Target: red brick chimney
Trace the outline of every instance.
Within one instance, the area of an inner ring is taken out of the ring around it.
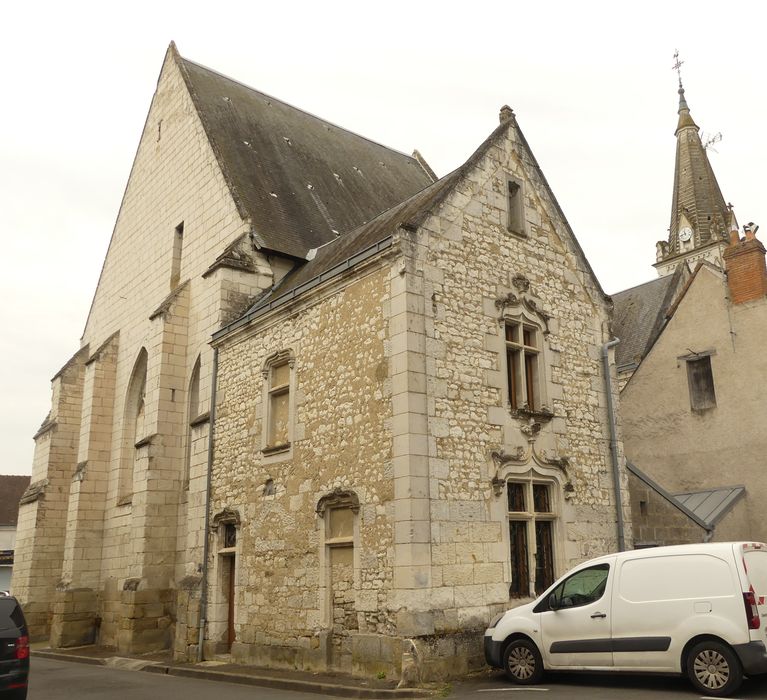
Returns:
[[[766,248],[755,236],[756,228],[753,224],[748,224],[745,228],[745,238],[740,240],[736,231],[731,231],[730,245],[724,250],[723,255],[732,304],[737,304],[762,298],[767,294],[767,265],[765,259]]]

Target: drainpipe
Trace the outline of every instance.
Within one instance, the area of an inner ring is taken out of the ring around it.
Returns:
[[[216,410],[216,400],[218,357],[218,347],[214,348],[211,387],[211,392],[209,416],[209,440],[207,458],[206,490],[203,541],[203,552],[198,642],[197,659],[198,664],[203,660],[203,646],[207,612],[208,598],[208,587],[209,529],[212,471]]]
[[[616,508],[618,547],[619,551],[625,551],[625,537],[620,484],[620,475],[617,438],[617,433],[609,359],[609,350],[620,342],[620,338],[615,338],[602,346],[602,356],[606,395],[608,420],[610,431],[610,446]]]

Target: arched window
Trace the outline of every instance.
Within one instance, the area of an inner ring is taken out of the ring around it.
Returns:
[[[192,371],[188,389],[188,399],[186,427],[184,477],[183,485],[186,490],[189,485],[191,466],[193,431],[193,425],[199,414],[200,377],[201,361],[200,355],[198,356]]]
[[[145,399],[148,355],[146,349],[142,348],[139,353],[132,372],[128,387],[123,417],[123,436],[117,495],[119,503],[130,503],[133,491],[133,480],[137,458],[137,449],[136,444],[145,437],[146,427],[145,423],[146,415]]]

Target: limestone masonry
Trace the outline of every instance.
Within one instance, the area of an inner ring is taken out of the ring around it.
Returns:
[[[171,648],[178,660],[229,654],[237,662],[432,680],[459,674],[481,663],[481,632],[495,612],[532,599],[574,563],[618,548],[617,515],[620,507],[631,545],[631,515],[620,433],[614,438],[618,484],[614,483],[606,386],[617,396],[617,382],[605,382],[601,352],[610,339],[611,302],[602,291],[509,108],[502,109],[498,126],[462,167],[438,181],[422,159],[391,151],[183,59],[172,44],[163,66],[79,350],[53,379],[52,409],[37,435],[32,482],[21,501],[13,590],[24,605],[33,635],[60,647],[94,643],[132,652]]]

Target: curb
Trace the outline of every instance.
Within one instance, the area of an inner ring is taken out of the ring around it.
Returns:
[[[434,695],[431,691],[414,688],[392,689],[377,689],[335,684],[321,681],[313,682],[302,680],[245,674],[190,667],[168,665],[161,662],[148,662],[146,666],[138,670],[150,673],[207,680],[265,687],[298,692],[304,692],[341,697],[367,699],[373,700],[381,698],[425,698]],[[49,650],[32,650],[33,657],[95,665],[106,666],[107,658],[95,658],[88,656],[67,654]]]

